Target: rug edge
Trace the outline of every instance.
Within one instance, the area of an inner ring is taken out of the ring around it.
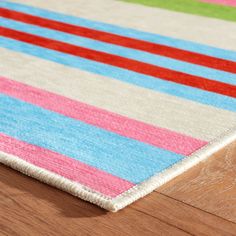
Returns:
[[[236,127],[233,127],[222,134],[217,138],[210,142],[205,146],[192,154],[183,159],[182,161],[175,164],[171,167],[164,171],[155,175],[147,180],[138,185],[137,185],[125,192],[113,199],[112,200],[112,204],[115,212],[123,208],[137,200],[147,195],[152,192],[159,187],[181,174],[198,164],[208,159],[212,155],[229,144],[236,140]]]
[[[74,196],[86,201],[90,202],[103,208],[109,211],[115,211],[114,207],[111,201],[111,198],[104,195],[91,189],[90,188],[78,183],[52,172],[40,167],[34,165],[16,156],[6,153],[0,151],[0,163],[13,169],[16,170],[25,175],[35,179],[41,182],[57,188]]]
[[[211,142],[191,155],[185,158],[180,162],[176,164],[164,171],[155,175],[147,180],[138,185],[137,185],[113,199],[105,196],[83,185],[70,180],[52,172],[36,166],[23,160],[16,156],[2,152],[0,152],[0,163],[10,167],[24,174],[49,185],[55,187],[83,200],[93,203],[109,211],[114,212],[120,210],[128,205],[152,192],[157,188],[166,183],[172,179],[188,170],[192,167],[205,160],[213,154],[227,145],[236,140],[236,127],[229,130],[216,139]]]

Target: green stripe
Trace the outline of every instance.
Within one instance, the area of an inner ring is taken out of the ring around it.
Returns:
[[[180,12],[183,12],[198,15],[216,18],[232,21],[236,21],[236,7],[225,6],[208,3],[198,1],[194,0],[122,0],[124,1],[132,3],[137,3],[149,6],[162,8]]]

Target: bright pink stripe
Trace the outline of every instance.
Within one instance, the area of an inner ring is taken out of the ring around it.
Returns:
[[[200,1],[206,2],[219,4],[224,5],[232,6],[236,6],[236,0],[202,0]]]
[[[50,171],[73,181],[77,182],[101,193],[107,196],[114,197],[129,189],[135,185],[130,182],[125,180],[90,166],[73,159],[54,152],[40,147],[23,142],[8,136],[4,134],[0,133],[0,151],[10,154],[14,155],[34,165]]]
[[[143,142],[183,155],[188,155],[206,144],[208,142],[203,141],[181,134],[165,129],[157,127],[138,121],[121,116],[117,114],[106,111],[71,99],[42,90],[14,81],[0,77],[0,92],[5,94],[42,107],[44,108],[84,122],[133,139]]]

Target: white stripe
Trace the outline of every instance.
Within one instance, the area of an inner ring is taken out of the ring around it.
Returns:
[[[153,8],[139,5],[110,0],[100,0],[92,1],[82,0],[78,1],[74,0],[49,0],[45,1],[37,0],[13,0],[16,2],[33,6],[47,9],[79,17],[82,17],[103,22],[146,31],[151,33],[155,33],[177,38],[193,41],[225,49],[236,50],[236,24],[232,22],[200,16],[166,10],[157,8]]]
[[[128,84],[108,78],[58,64],[1,48],[0,51],[0,75],[43,89],[105,109],[138,120],[161,127],[165,128],[197,138],[207,141],[211,140],[218,136],[226,130],[231,128],[236,125],[236,113],[220,109],[183,99]]]

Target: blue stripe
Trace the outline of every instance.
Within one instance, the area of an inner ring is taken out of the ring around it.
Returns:
[[[139,183],[150,177],[156,173],[160,172],[169,167],[183,158],[183,156],[172,152],[157,148],[141,142],[121,136],[111,132],[89,125],[77,120],[50,111],[2,94],[0,94],[0,132],[4,133],[15,138],[56,152],[81,161],[87,164],[103,170],[114,175],[130,181],[134,183]]]
[[[3,37],[0,37],[0,47],[9,49],[20,52],[26,53],[30,55],[38,57],[68,66],[77,68],[108,77],[139,86],[175,96],[187,99],[205,104],[210,105],[227,110],[236,112],[236,99],[226,96],[214,93],[209,92],[191,87],[159,79],[116,67],[70,55],[47,49],[14,40]]]
[[[222,49],[188,41],[169,37],[164,36],[156,34],[144,32],[138,30],[116,26],[109,24],[99,22],[77,17],[67,15],[29,6],[21,4],[5,1],[1,1],[0,6],[9,9],[19,11],[37,16],[45,18],[82,26],[90,28],[129,37],[147,41],[165,45],[177,48],[191,51],[211,56],[225,59],[229,60],[236,61],[236,52],[234,51]]]
[[[172,59],[166,57],[158,56],[153,54],[118,46],[97,41],[82,37],[75,36],[61,32],[22,23],[10,20],[5,19],[0,17],[0,26],[7,27],[16,30],[23,31],[27,33],[33,34],[68,43],[88,48],[113,54],[151,64],[158,66],[167,68],[178,71],[218,81],[231,84],[236,85],[236,74],[230,73],[188,63]]]

